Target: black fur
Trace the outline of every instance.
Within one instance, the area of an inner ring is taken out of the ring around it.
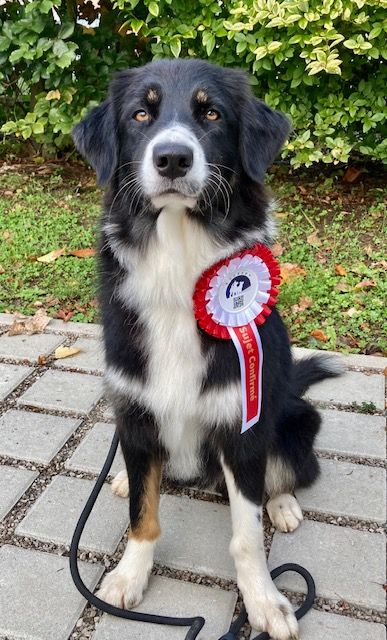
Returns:
[[[220,68],[198,60],[165,60],[117,74],[106,101],[92,111],[75,129],[74,138],[78,148],[91,162],[101,183],[108,184],[102,222],[114,226],[114,242],[127,252],[140,247],[145,250],[154,233],[157,216],[141,193],[133,197],[124,187],[125,181],[135,174],[149,140],[178,114],[178,121],[190,128],[200,141],[206,157],[233,186],[230,210],[225,216],[225,201],[217,194],[211,194],[211,213],[207,199],[201,197],[195,210],[187,210],[187,215],[195,218],[223,247],[252,231],[267,228],[268,212],[268,197],[262,184],[265,171],[274,160],[289,132],[290,126],[286,118],[253,97],[246,76],[238,71]],[[275,309],[260,330],[264,350],[263,403],[260,422],[241,436],[239,423],[233,428],[210,428],[201,448],[202,476],[199,480],[202,486],[220,479],[220,453],[232,470],[237,484],[246,497],[258,505],[263,500],[265,469],[268,454],[279,456],[294,470],[297,486],[307,486],[317,477],[318,465],[313,450],[313,442],[319,427],[319,416],[312,406],[301,398],[308,385],[331,374],[314,359],[308,363],[292,364],[286,329]],[[102,232],[100,255],[101,277],[101,300],[107,363],[146,384],[147,370],[146,329],[138,313],[128,302],[124,307],[113,293],[125,274],[112,249],[112,238]],[[145,407],[134,405],[121,397],[113,397],[120,439],[131,482],[131,517],[139,519],[142,479],[153,456],[167,457],[157,438],[157,421]],[[231,341],[217,340],[199,330],[203,354],[211,355],[202,383],[202,393],[225,386],[240,377],[238,359]],[[218,123],[203,121],[200,109],[191,96],[197,87],[206,87],[213,107],[223,114]],[[145,107],[152,113],[152,122],[144,124],[133,121],[132,112]],[[164,97],[157,106],[146,102],[148,88],[155,88]],[[271,235],[267,232],[263,239],[269,244]]]

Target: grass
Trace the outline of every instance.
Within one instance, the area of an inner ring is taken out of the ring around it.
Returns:
[[[279,241],[275,247],[284,268],[285,280],[281,286],[280,307],[293,343],[303,346],[362,353],[381,353],[386,349],[386,340],[383,334],[386,294],[385,273],[386,267],[384,226],[386,214],[386,192],[382,177],[365,176],[353,185],[346,184],[339,174],[329,178],[314,174],[285,175],[280,168],[268,178],[270,185],[278,200],[277,212],[280,229]],[[60,257],[50,264],[38,262],[36,258],[56,249],[81,249],[95,246],[101,195],[90,172],[83,169],[82,165],[53,165],[21,165],[20,170],[5,171],[0,177],[0,234],[2,249],[0,261],[1,311],[33,314],[38,307],[44,307],[51,316],[70,315],[72,321],[97,322],[95,258]]]
[[[77,249],[94,247],[96,242],[96,223],[99,213],[100,193],[95,189],[94,180],[89,187],[83,175],[82,182],[73,175],[63,177],[61,167],[53,169],[51,175],[41,175],[37,172],[10,173],[0,177],[0,236],[2,240],[2,249],[0,263],[0,280],[2,291],[0,310],[33,314],[38,306],[43,306],[52,317],[61,312],[75,314],[70,318],[74,321],[92,322],[97,319],[95,264],[94,258],[61,257],[49,264],[38,262],[36,258],[58,248]]]

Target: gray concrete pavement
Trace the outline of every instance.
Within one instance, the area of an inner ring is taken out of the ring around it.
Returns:
[[[100,341],[100,327],[51,321],[42,335],[8,337],[7,333],[12,317],[0,313],[0,571],[0,639],[49,640],[184,639],[187,629],[172,629],[129,622],[104,615],[86,603],[71,582],[67,558],[71,535],[79,514],[105,458],[114,429],[112,412],[103,398],[102,378],[103,356]],[[386,436],[383,414],[385,393],[385,358],[343,355],[342,360],[349,371],[342,380],[315,385],[309,396],[321,409],[324,423],[317,443],[323,475],[312,489],[297,492],[306,517],[298,531],[285,535],[274,531],[265,519],[265,542],[271,567],[293,560],[307,567],[316,578],[318,598],[314,609],[300,624],[301,640],[384,640],[382,624],[385,598],[385,550],[384,526],[386,515],[385,471],[384,467]],[[165,484],[160,506],[163,534],[156,548],[156,563],[148,592],[139,610],[172,615],[204,615],[208,621],[200,635],[200,640],[215,640],[227,630],[237,603],[235,572],[228,550],[231,530],[228,502],[217,495]],[[80,565],[90,587],[95,588],[104,571],[116,563],[123,550],[128,518],[127,501],[112,495],[107,482],[81,541]],[[287,575],[278,584],[297,599],[304,590],[296,576]],[[75,346],[82,350],[76,355],[56,362],[52,356],[58,345]],[[112,474],[123,467],[122,453],[117,453]],[[297,356],[309,355],[307,350],[296,350]],[[247,627],[243,638],[248,638],[251,630]]]

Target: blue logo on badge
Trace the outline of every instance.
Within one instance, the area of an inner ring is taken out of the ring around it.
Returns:
[[[237,296],[242,295],[240,294],[251,286],[251,281],[247,276],[243,275],[239,275],[232,279],[228,286],[226,290],[226,298],[228,299]]]

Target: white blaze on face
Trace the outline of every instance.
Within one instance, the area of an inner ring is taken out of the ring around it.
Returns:
[[[151,198],[152,204],[157,208],[162,208],[167,205],[178,202],[184,206],[194,207],[207,179],[208,171],[204,152],[197,138],[188,127],[176,124],[161,131],[148,143],[140,169],[140,179],[144,193]],[[185,176],[171,180],[160,175],[153,163],[153,150],[156,145],[167,143],[183,144],[191,149],[193,153],[193,161],[192,166],[188,171]],[[163,193],[172,189],[179,193]]]

